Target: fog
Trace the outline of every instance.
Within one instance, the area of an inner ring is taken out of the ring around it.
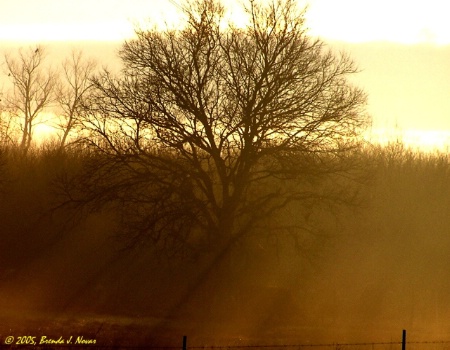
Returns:
[[[411,340],[445,340],[448,333],[448,311],[450,280],[448,271],[450,242],[448,231],[450,223],[447,211],[450,203],[449,166],[446,156],[425,156],[397,147],[378,149],[367,155],[372,177],[362,189],[363,200],[359,206],[343,209],[336,217],[318,213],[315,221],[323,235],[316,236],[301,254],[288,240],[275,243],[261,239],[256,245],[236,247],[232,260],[215,263],[206,253],[195,260],[170,259],[156,254],[147,246],[124,252],[122,242],[113,237],[116,227],[115,217],[107,211],[90,214],[80,220],[71,221],[70,212],[59,212],[50,216],[43,214],[51,201],[48,169],[56,169],[61,162],[47,157],[27,165],[17,164],[9,170],[9,186],[3,188],[0,216],[1,225],[0,284],[1,336],[25,330],[33,334],[44,328],[63,335],[80,329],[104,341],[114,333],[118,340],[151,343],[178,344],[180,334],[187,334],[195,344],[229,344],[237,339],[247,343],[269,343],[378,342],[399,340],[402,329],[407,329]]]

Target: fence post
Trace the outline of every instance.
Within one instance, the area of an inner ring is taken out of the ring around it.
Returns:
[[[187,336],[183,336],[183,348],[181,349],[186,350],[187,350]]]
[[[406,350],[406,330],[403,330],[402,335],[402,350]]]

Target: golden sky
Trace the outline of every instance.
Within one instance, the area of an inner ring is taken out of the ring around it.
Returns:
[[[31,0],[0,0],[0,40],[25,41],[69,40],[120,40],[133,34],[133,23],[149,18],[160,23],[165,18],[169,20],[176,7],[172,4],[181,0]],[[447,18],[450,3],[445,0],[427,0],[427,2],[406,0],[299,0],[300,7],[309,4],[308,23],[312,33],[331,39],[355,42],[360,42],[384,40],[401,43],[409,43],[426,42],[440,44],[450,43],[450,22]],[[229,0],[224,3],[236,3],[236,0]]]
[[[164,10],[163,1],[149,0],[31,0],[0,0],[1,7],[0,16],[0,40],[23,41],[72,40],[120,40],[132,34],[133,28],[132,20],[143,18],[143,14],[154,14],[155,9]]]
[[[379,41],[386,41],[406,44],[423,43],[450,44],[450,22],[448,18],[450,3],[446,0],[429,0],[425,1],[395,0],[311,0],[309,14],[311,19],[310,23],[313,31],[328,38],[333,39],[356,42]]]
[[[444,134],[450,143],[450,22],[447,17],[450,12],[450,1],[442,0],[413,1],[409,0],[298,0],[300,8],[308,3],[307,22],[311,34],[333,43],[338,42],[354,59],[361,69],[355,82],[366,90],[369,96],[369,112],[374,120],[374,127],[378,129],[393,129],[410,130],[416,137],[423,130],[430,130],[428,144],[437,139],[436,130]],[[0,0],[0,42],[10,42],[24,46],[28,43],[44,43],[50,41],[70,42],[83,40],[120,42],[132,36],[136,24],[154,23],[163,25],[164,21],[175,21],[176,5],[180,0]],[[222,0],[227,5],[235,6],[240,0]],[[233,7],[233,15],[237,14],[237,7]]]

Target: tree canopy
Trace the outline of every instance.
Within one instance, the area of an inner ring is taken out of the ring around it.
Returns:
[[[246,2],[245,10],[249,19],[248,25],[242,29],[226,19],[226,8],[219,0],[195,0],[186,2],[182,9],[187,23],[180,29],[137,29],[135,38],[124,43],[120,52],[124,68],[119,75],[106,71],[94,80],[95,89],[87,103],[89,117],[85,124],[93,133],[86,140],[102,153],[73,188],[79,188],[80,202],[96,207],[110,203],[119,208],[123,218],[123,231],[132,246],[148,240],[173,252],[184,252],[206,247],[229,247],[244,237],[268,227],[269,218],[279,217],[294,203],[303,203],[306,211],[317,201],[345,201],[342,192],[326,192],[318,183],[326,183],[340,176],[347,177],[355,166],[351,154],[368,119],[365,109],[365,92],[349,83],[348,76],[358,71],[348,55],[334,53],[320,40],[309,37],[305,25],[304,11],[297,8],[294,0],[272,0],[267,4],[252,0]],[[299,232],[299,226],[283,222],[272,229]]]

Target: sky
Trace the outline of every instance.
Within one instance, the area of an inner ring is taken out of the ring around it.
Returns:
[[[308,4],[307,23],[311,35],[320,37],[334,48],[343,49],[354,59],[361,71],[354,79],[356,84],[365,89],[369,97],[368,110],[372,117],[374,134],[382,138],[399,133],[404,137],[426,144],[440,144],[450,142],[450,21],[446,18],[450,4],[447,0],[412,1],[408,0],[298,0],[300,7]],[[67,43],[83,40],[118,42],[133,36],[135,25],[151,23],[162,25],[164,21],[175,22],[176,4],[183,0],[0,0],[0,44],[5,45],[13,43],[23,45],[53,41],[61,41]],[[223,1],[235,7],[237,0]],[[233,14],[238,14],[234,7]]]
[[[118,40],[133,34],[133,23],[149,18],[160,23],[164,17],[170,20],[176,6],[181,0],[35,0],[0,0],[1,9],[0,16],[0,40],[73,40],[77,39]],[[446,0],[429,0],[425,3],[421,1],[398,0],[299,0],[299,6],[309,5],[307,16],[312,33],[331,39],[356,42],[378,41],[382,40],[403,43],[432,43],[441,45],[450,43],[450,31],[447,16],[450,5]],[[229,0],[225,2],[235,4],[237,0]]]

